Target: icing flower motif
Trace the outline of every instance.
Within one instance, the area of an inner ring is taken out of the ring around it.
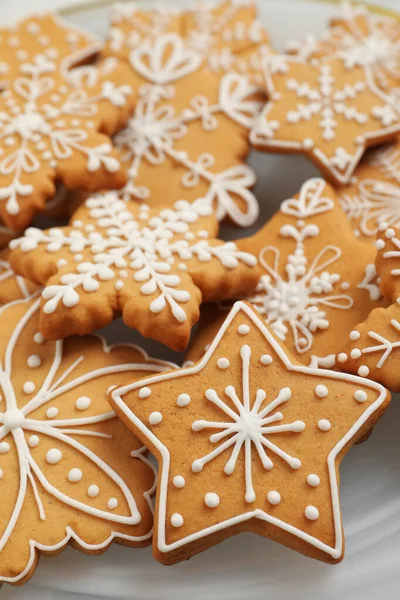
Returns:
[[[44,231],[30,227],[23,237],[12,242],[11,263],[20,275],[27,271],[35,281],[46,285],[42,293],[41,330],[45,336],[53,339],[102,327],[113,319],[120,310],[127,325],[176,349],[184,349],[188,342],[192,325],[197,321],[201,301],[231,297],[255,288],[259,277],[256,258],[252,254],[239,251],[234,243],[217,240],[218,223],[208,203],[201,201],[191,204],[181,200],[173,206],[151,209],[145,204],[129,203],[119,200],[115,192],[90,198],[74,215],[70,227],[54,228]]]
[[[149,377],[113,390],[110,395],[111,404],[125,424],[145,443],[158,459],[160,476],[157,492],[157,526],[153,540],[153,553],[160,562],[171,564],[183,560],[236,533],[250,531],[278,541],[303,553],[331,563],[340,561],[344,554],[337,471],[344,452],[373,426],[389,402],[389,394],[381,385],[352,375],[300,366],[286,351],[249,304],[237,301],[201,361],[192,366]]]
[[[128,122],[126,128],[116,135],[114,141],[121,154],[123,164],[128,171],[128,183],[119,195],[124,200],[138,199],[147,201],[151,206],[171,203],[182,197],[192,202],[202,197],[214,208],[219,220],[228,219],[238,225],[247,226],[254,223],[258,215],[258,205],[250,188],[255,184],[255,175],[251,168],[242,164],[249,148],[247,133],[261,107],[261,97],[257,87],[250,83],[246,76],[233,73],[218,77],[207,68],[201,55],[188,47],[182,37],[174,33],[167,33],[142,43],[131,51],[127,60],[130,70],[130,79],[139,93],[134,115]]]
[[[0,251],[0,305],[6,304],[22,298],[27,298],[37,291],[38,287],[28,279],[26,279],[14,273],[8,261],[9,250],[4,249]]]
[[[133,100],[133,89],[125,83],[129,80],[129,73],[124,65],[119,65],[116,60],[106,76],[100,73],[97,85],[78,88],[58,70],[58,63],[43,54],[36,54],[30,62],[21,62],[18,73],[0,96],[0,216],[5,225],[18,232],[29,224],[33,216],[44,208],[45,200],[55,193],[54,180],[59,180],[68,188],[97,189],[124,185],[126,178],[110,139],[104,132],[110,134],[123,124],[128,117]]]
[[[349,68],[338,58],[315,59],[309,63],[298,57],[271,57],[266,63],[265,75],[269,100],[257,120],[250,136],[252,143],[258,148],[269,151],[294,152],[305,152],[335,184],[348,184],[352,175],[366,148],[394,138],[400,130],[400,114],[396,103],[375,85],[369,68],[360,66]]]
[[[130,381],[145,374],[167,370],[174,365],[150,359],[137,347],[130,345],[107,346],[101,338],[94,336],[55,342],[46,341],[39,332],[39,299],[27,299],[10,304],[0,310],[2,338],[0,353],[0,506],[0,582],[21,583],[34,572],[39,555],[57,553],[70,542],[86,553],[105,551],[113,540],[132,546],[143,546],[150,542],[152,526],[152,504],[150,496],[154,489],[155,472],[145,457],[145,448],[119,421],[107,402],[106,391],[118,380]]]
[[[354,228],[354,233],[366,242],[375,243],[376,236],[380,223],[386,223],[390,226],[400,226],[400,158],[399,143],[396,142],[369,152],[356,170],[349,185],[339,188],[338,193],[341,205]]]

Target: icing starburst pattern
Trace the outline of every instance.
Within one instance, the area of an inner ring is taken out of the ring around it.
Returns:
[[[234,408],[220,398],[215,390],[210,388],[204,393],[207,399],[218,407],[231,421],[227,422],[200,420],[193,421],[192,430],[198,432],[207,429],[216,429],[221,431],[210,436],[210,441],[214,444],[220,444],[217,448],[201,458],[195,460],[192,464],[192,470],[196,473],[202,471],[205,465],[233,446],[230,456],[224,467],[224,471],[228,476],[234,472],[239,454],[244,448],[245,476],[245,501],[251,504],[256,498],[252,480],[252,453],[254,448],[264,468],[268,471],[272,469],[274,464],[268,453],[275,454],[281,458],[293,469],[299,469],[302,461],[290,455],[270,440],[269,436],[275,433],[290,432],[301,433],[305,428],[305,423],[299,420],[286,424],[274,425],[284,419],[282,412],[274,410],[290,399],[292,391],[288,387],[282,388],[276,398],[261,409],[267,395],[264,389],[257,389],[255,400],[252,406],[250,396],[249,367],[251,356],[251,348],[247,345],[243,345],[240,350],[240,354],[242,362],[242,378],[243,396],[240,400],[233,385],[225,388],[225,394],[229,397]]]

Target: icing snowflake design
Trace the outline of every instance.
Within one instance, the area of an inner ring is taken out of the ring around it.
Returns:
[[[140,525],[142,517],[140,510],[151,511],[150,490],[143,489],[143,484],[134,469],[153,469],[143,455],[144,450],[132,435],[128,436],[106,401],[106,390],[117,375],[129,379],[137,372],[160,372],[171,367],[170,363],[151,362],[141,350],[133,346],[122,346],[134,360],[123,365],[113,355],[113,347],[107,347],[99,337],[83,338],[81,346],[64,345],[63,341],[47,342],[38,331],[39,300],[17,301],[1,310],[0,319],[12,319],[15,310],[20,316],[3,350],[0,368],[0,445],[1,485],[7,485],[7,492],[16,504],[3,501],[0,543],[0,581],[18,582],[32,572],[37,551],[53,552],[63,548],[71,538],[84,550],[100,550],[107,547],[114,538],[139,543],[152,535]],[[54,526],[54,534],[49,538],[42,526],[47,520],[54,521],[54,509],[63,507],[56,522],[65,521],[65,527]],[[21,546],[20,527],[27,528],[31,537],[29,551]],[[116,449],[115,437],[118,435],[121,471],[111,457]],[[86,539],[94,524],[93,519],[99,519],[99,533]],[[132,465],[131,475],[124,480],[120,474],[130,461]],[[35,507],[28,520],[27,505],[33,502]],[[19,469],[19,478],[10,475],[10,470]],[[90,387],[97,384],[97,392],[90,394]],[[98,382],[104,378],[104,389],[98,388]],[[136,460],[146,463],[147,467],[138,467]],[[21,386],[21,371],[27,380]],[[16,543],[20,559],[15,561]],[[60,478],[60,469],[66,472]],[[18,486],[15,490],[11,487],[14,483]]]
[[[216,222],[209,204],[199,201],[193,205],[183,201],[177,202],[174,207],[150,211],[149,205],[125,204],[114,192],[87,200],[84,207],[77,212],[70,228],[55,228],[45,231],[34,228],[28,229],[24,237],[12,242],[12,249],[20,248],[23,256],[45,247],[48,260],[52,262],[54,256],[60,271],[56,283],[47,285],[42,294],[44,315],[52,315],[61,306],[72,309],[80,303],[84,294],[87,301],[97,305],[98,299],[96,293],[111,282],[113,287],[107,289],[123,309],[121,294],[126,284],[129,290],[135,289],[146,302],[151,315],[156,316],[168,311],[177,325],[186,321],[188,317],[184,304],[190,307],[194,287],[187,275],[201,267],[207,270],[212,260],[223,267],[225,272],[221,277],[228,277],[242,265],[247,269],[256,265],[257,260],[253,255],[239,251],[234,243],[208,239],[216,229]],[[204,297],[207,290],[202,289]]]
[[[99,184],[112,185],[119,182],[121,166],[109,138],[97,132],[101,127],[104,118],[103,109],[118,115],[132,95],[131,87],[125,84],[117,85],[113,82],[113,76],[109,74],[93,88],[77,89],[57,72],[57,63],[41,55],[36,55],[31,63],[21,63],[18,76],[14,79],[0,97],[0,202],[4,206],[3,221],[20,226],[30,222],[22,215],[20,222],[18,215],[24,210],[35,211],[44,199],[53,193],[52,181],[57,177],[69,182],[71,161],[74,165],[74,176],[78,182],[83,175],[99,178]],[[119,78],[123,73],[114,65],[114,77]],[[37,183],[37,175],[40,171],[45,182]]]
[[[229,421],[226,423],[218,421],[196,420],[191,427],[195,432],[207,429],[216,429],[220,431],[211,435],[209,439],[214,444],[220,444],[217,448],[205,456],[194,461],[191,469],[196,473],[202,471],[205,465],[227,450],[232,448],[230,456],[224,467],[224,471],[228,476],[234,472],[239,454],[244,449],[245,477],[245,501],[251,504],[256,498],[252,480],[252,453],[256,452],[264,468],[268,471],[272,469],[274,464],[268,453],[275,454],[281,458],[293,469],[298,469],[301,465],[301,461],[287,453],[268,438],[275,433],[290,432],[301,433],[305,428],[305,423],[299,420],[286,424],[275,425],[284,419],[283,413],[275,410],[292,397],[290,388],[282,388],[275,399],[261,409],[262,404],[266,398],[266,391],[261,388],[257,390],[254,402],[251,406],[249,382],[249,368],[251,356],[251,348],[247,345],[242,345],[240,352],[242,363],[242,398],[239,399],[234,386],[225,387],[225,393],[233,403],[235,410],[220,398],[215,390],[211,388],[204,393],[207,399],[221,409]]]
[[[293,149],[306,152],[319,164],[325,168],[338,183],[347,184],[368,143],[377,138],[378,143],[385,137],[394,136],[400,129],[399,114],[394,103],[375,86],[368,70],[360,67],[348,69],[337,59],[319,61],[315,59],[309,64],[296,57],[278,57],[270,56],[266,69],[267,87],[270,98],[257,121],[251,133],[251,139],[256,146],[265,146],[269,149]]]
[[[161,176],[169,168],[174,175],[168,187],[168,195],[177,186],[176,197],[192,195],[193,199],[202,197],[215,209],[218,220],[228,217],[238,225],[247,226],[253,223],[258,215],[258,206],[255,198],[249,188],[255,183],[255,175],[250,167],[239,163],[219,171],[217,157],[210,151],[198,150],[193,140],[193,131],[200,127],[199,144],[203,148],[207,137],[207,146],[212,150],[214,135],[219,135],[220,121],[227,127],[226,119],[231,122],[233,130],[250,128],[261,106],[260,102],[254,98],[257,88],[249,83],[245,76],[234,74],[225,75],[221,80],[202,67],[202,58],[197,52],[189,50],[179,36],[174,34],[164,34],[151,43],[144,44],[132,51],[129,58],[133,75],[139,78],[138,100],[134,116],[129,121],[126,128],[115,137],[115,143],[128,170],[129,181],[121,193],[121,198],[128,201],[133,198],[147,201],[151,204],[158,200],[151,189],[159,166]],[[190,81],[194,90],[186,108],[177,108],[181,104],[179,93],[183,81],[190,88]],[[210,100],[209,95],[213,97],[218,89],[218,100]],[[210,89],[205,86],[208,78]]]
[[[342,207],[345,211],[350,221],[356,221],[355,234],[375,239],[380,223],[384,222],[391,226],[398,226],[400,222],[400,153],[397,143],[383,149],[379,149],[370,154],[355,173],[354,181],[349,189],[339,190],[339,196]],[[370,173],[369,168],[374,168],[374,173]]]

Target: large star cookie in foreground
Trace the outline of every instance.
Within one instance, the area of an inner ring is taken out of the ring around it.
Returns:
[[[172,206],[154,209],[132,202],[126,203],[119,199],[115,192],[90,198],[74,215],[70,227],[54,228],[44,231],[33,228],[28,229],[24,237],[12,241],[10,260],[15,270],[46,286],[42,294],[41,332],[50,339],[57,339],[74,333],[83,334],[105,325],[121,312],[126,325],[136,328],[144,335],[160,341],[177,350],[186,348],[192,325],[198,320],[200,303],[211,300],[231,298],[256,288],[259,277],[256,258],[252,254],[240,251],[233,242],[224,242],[217,239],[218,223],[209,205],[202,200],[192,204],[181,200]]]
[[[116,382],[167,370],[173,365],[150,359],[139,348],[129,345],[107,346],[101,338],[94,336],[62,342],[46,342],[38,331],[38,301],[29,299],[12,303],[0,310],[0,411],[0,582],[21,583],[27,580],[33,572],[41,554],[59,553],[68,543],[89,554],[103,552],[114,541],[130,546],[147,546],[151,537],[153,516],[150,495],[154,489],[154,470],[145,457],[145,450],[139,441],[128,431],[111,410],[106,398],[106,391]]]
[[[400,114],[397,103],[374,85],[369,68],[360,66],[346,67],[339,58],[315,60],[308,63],[298,57],[280,56],[271,56],[265,66],[267,93],[270,98],[257,120],[250,135],[251,142],[260,150],[306,154],[318,165],[326,176],[336,184],[348,183],[366,148],[394,138],[400,130]]]
[[[189,557],[238,532],[253,531],[313,557],[329,562],[341,561],[344,551],[338,485],[339,464],[346,451],[374,425],[389,402],[389,394],[381,385],[355,376],[301,366],[284,349],[249,305],[238,301],[233,308],[203,359],[195,366],[144,379],[113,391],[111,403],[123,421],[156,454],[160,468],[153,550],[155,557],[163,563],[171,564]]]

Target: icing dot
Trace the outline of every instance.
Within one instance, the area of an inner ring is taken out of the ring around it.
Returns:
[[[79,482],[82,479],[83,475],[82,471],[78,468],[72,468],[68,473],[68,480],[73,483]]]
[[[324,432],[326,432],[330,430],[331,428],[331,424],[329,420],[325,419],[320,419],[317,424],[319,429]]]
[[[241,335],[245,335],[249,333],[250,332],[250,328],[249,326],[245,324],[240,324],[238,328],[238,333]]]
[[[173,485],[178,488],[183,488],[185,485],[186,481],[185,481],[184,477],[178,475],[173,478]]]
[[[206,505],[207,506],[211,508],[215,508],[220,504],[220,500],[219,495],[213,492],[210,492],[205,494],[204,501]]]
[[[351,358],[356,359],[360,358],[362,354],[361,350],[357,348],[354,348],[351,352],[350,354]]]
[[[362,403],[366,401],[367,399],[367,394],[365,391],[361,390],[356,390],[353,396],[356,401]]]
[[[328,388],[324,385],[321,384],[316,386],[315,391],[316,396],[320,398],[325,398],[328,394]]]
[[[36,435],[31,435],[28,440],[28,445],[32,448],[37,447],[39,443],[39,437]]]
[[[342,282],[341,286],[340,286],[342,290],[348,290],[350,287],[350,283],[346,282]]]
[[[281,501],[281,496],[278,491],[273,490],[269,492],[268,491],[267,498],[269,503],[273,505],[278,505]]]
[[[115,498],[113,497],[109,499],[107,505],[108,509],[112,510],[116,508],[117,508],[118,504],[118,500]]]
[[[361,365],[359,369],[358,370],[358,375],[362,377],[367,377],[369,374],[369,368],[365,365]]]
[[[389,239],[393,238],[395,236],[395,232],[393,228],[388,228],[385,233],[386,238]]]
[[[377,250],[382,250],[385,246],[386,245],[384,240],[381,239],[377,239],[376,244],[375,243]]]
[[[312,521],[314,521],[318,519],[319,517],[319,512],[317,508],[314,506],[310,505],[308,506],[307,506],[304,512],[306,518]]]
[[[144,387],[140,389],[138,393],[139,397],[139,398],[144,399],[150,396],[151,394],[151,389],[147,387]]]
[[[177,406],[181,407],[185,407],[190,403],[191,399],[190,395],[186,393],[181,393],[177,398],[176,402]]]
[[[98,486],[94,484],[93,484],[89,486],[87,491],[87,495],[92,498],[97,497],[100,491]]]
[[[182,526],[184,522],[184,520],[181,514],[177,513],[174,513],[171,517],[171,522],[172,526],[178,528]]]
[[[8,452],[10,449],[10,445],[8,442],[4,442],[4,441],[0,443],[0,454],[4,454]]]
[[[121,291],[122,290],[124,286],[124,282],[120,280],[118,280],[115,282],[115,286],[114,286],[117,291]]]
[[[153,411],[149,416],[149,423],[152,425],[157,425],[161,422],[163,418],[161,413],[157,411]]]
[[[28,381],[23,384],[23,391],[27,394],[33,393],[34,392],[36,388],[35,384],[31,381]]]
[[[46,454],[46,461],[50,464],[55,464],[59,463],[62,458],[62,453],[58,448],[54,448],[49,450]]]
[[[221,358],[217,360],[217,366],[221,369],[226,369],[229,367],[230,363],[229,359],[225,358]]]
[[[350,332],[350,340],[355,341],[359,339],[361,334],[358,331],[354,330]]]
[[[43,344],[45,340],[43,335],[40,332],[36,332],[33,337],[34,341],[38,344]]]
[[[265,354],[260,357],[260,362],[264,365],[268,365],[272,363],[273,361],[272,357],[270,355],[266,354]]]
[[[36,368],[40,366],[41,364],[41,359],[39,355],[30,355],[27,360],[27,363],[28,367],[32,368]]]
[[[307,482],[311,487],[315,487],[319,486],[320,482],[320,479],[318,475],[314,474],[309,474],[307,477]]]
[[[342,363],[346,362],[348,358],[347,354],[345,353],[339,353],[338,357],[337,357],[339,362]]]
[[[82,411],[85,410],[91,406],[92,401],[89,397],[83,396],[81,397],[80,397],[76,400],[75,405],[77,409]]]
[[[59,413],[59,409],[56,407],[49,407],[46,412],[46,417],[50,419],[51,419],[55,418],[58,414]]]

